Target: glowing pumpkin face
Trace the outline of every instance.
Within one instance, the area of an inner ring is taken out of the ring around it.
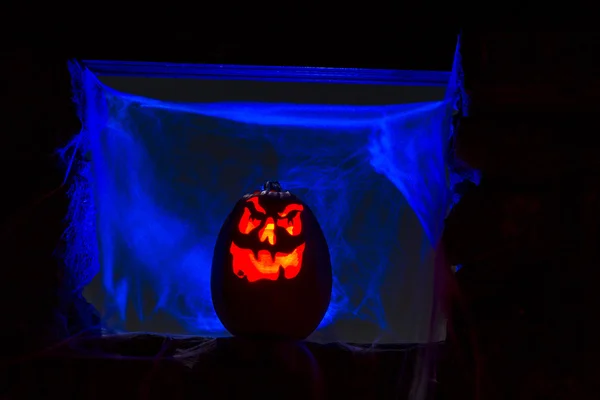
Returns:
[[[273,337],[303,339],[316,329],[326,312],[330,302],[332,286],[332,272],[328,247],[322,231],[312,211],[299,198],[287,191],[283,191],[277,182],[267,182],[263,190],[248,194],[240,199],[221,228],[214,251],[211,275],[211,292],[216,313],[227,330],[237,336]]]
[[[294,279],[301,270],[304,250],[306,245],[301,237],[302,231],[302,224],[301,213],[305,210],[302,204],[291,203],[282,205],[283,209],[269,212],[260,204],[260,197],[255,196],[247,198],[243,213],[238,224],[239,234],[251,236],[255,244],[254,248],[244,248],[232,241],[230,251],[233,257],[232,263],[233,273],[240,278],[247,278],[249,282],[255,282],[262,279],[275,280],[279,278],[281,269],[285,279]],[[290,244],[296,246],[290,251]]]

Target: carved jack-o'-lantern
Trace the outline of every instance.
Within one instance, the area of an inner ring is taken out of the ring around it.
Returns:
[[[283,191],[278,182],[266,182],[264,190],[245,195],[236,205],[221,228],[214,251],[211,278],[212,299],[216,313],[227,330],[235,336],[266,337],[289,339],[304,339],[314,331],[324,316],[330,302],[332,286],[332,274],[329,250],[323,233],[315,217],[307,205],[288,191]]]

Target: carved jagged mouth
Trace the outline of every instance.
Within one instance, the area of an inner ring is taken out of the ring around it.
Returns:
[[[230,249],[233,258],[232,262],[234,274],[240,278],[246,277],[250,283],[263,279],[272,280],[278,280],[280,273],[280,269],[283,269],[283,276],[287,279],[291,279],[297,276],[301,269],[302,265],[303,254],[305,247],[304,243],[295,248],[292,252],[288,253],[277,252],[273,255],[269,250],[261,250],[255,255],[251,249],[243,249],[232,243]]]

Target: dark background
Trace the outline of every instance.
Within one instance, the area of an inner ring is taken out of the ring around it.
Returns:
[[[457,336],[485,338],[473,352],[482,354],[485,369],[473,375],[464,362],[466,345],[449,344],[457,348],[442,368],[438,381],[451,388],[446,398],[470,399],[477,384],[484,388],[484,399],[528,398],[565,399],[597,398],[598,353],[595,329],[583,329],[595,323],[598,221],[597,150],[591,143],[598,107],[597,37],[584,30],[598,25],[577,21],[578,33],[524,33],[488,32],[484,35],[465,35],[463,64],[473,102],[469,117],[462,121],[458,156],[488,174],[461,209],[446,228],[453,260],[464,265],[457,275],[461,290],[474,306],[476,326],[456,327]],[[180,27],[210,25],[211,35],[204,31],[178,33],[163,22],[170,19],[163,9],[161,18],[140,17],[126,22],[142,20],[154,28],[118,30],[126,19],[108,5],[89,4],[74,10],[56,10],[56,3],[49,3],[45,10],[23,3],[28,25],[22,25],[7,12],[2,29],[1,97],[2,169],[3,197],[2,222],[23,208],[31,211],[11,220],[20,222],[2,231],[2,320],[16,340],[5,340],[11,349],[40,329],[57,296],[49,280],[60,281],[60,267],[50,255],[57,244],[67,203],[62,193],[48,199],[33,212],[26,205],[60,184],[62,176],[52,152],[79,128],[69,97],[69,79],[65,63],[70,57],[185,61],[262,64],[275,59],[277,64],[449,70],[458,30],[414,29],[415,25],[440,15],[445,21],[457,21],[458,10],[433,8],[418,16],[399,3],[395,10],[373,3],[355,5],[352,14],[360,13],[362,18],[349,20],[343,12],[321,17],[319,7],[304,6],[321,19],[320,27],[293,8],[284,18],[270,15],[269,31],[261,40],[247,40],[247,30],[219,26],[232,14],[183,9],[194,22],[171,20]],[[504,5],[484,13],[465,13],[489,26],[493,15],[524,11]],[[579,190],[580,174],[573,169],[593,167],[586,191]],[[265,28],[247,15],[244,20],[258,30]],[[112,19],[97,15],[99,7],[112,12]],[[92,18],[102,22],[102,30],[89,27]],[[589,296],[587,304],[577,300],[579,292]],[[573,9],[561,6],[561,18]],[[88,16],[70,14],[88,8]],[[567,294],[556,287],[572,286]],[[292,19],[297,25],[280,28]],[[587,291],[578,289],[582,282],[586,283]],[[590,116],[581,115],[582,105]],[[548,277],[549,267],[557,272]]]
[[[231,80],[175,79],[122,76],[100,76],[99,80],[110,88],[126,93],[164,101],[187,102],[259,102],[305,104],[379,105],[384,105],[439,101],[444,99],[447,85],[431,86],[370,85],[336,84],[304,82],[278,82]]]

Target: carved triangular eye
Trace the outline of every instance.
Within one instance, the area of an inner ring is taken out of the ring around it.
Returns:
[[[248,206],[254,207],[253,208],[255,212],[262,214],[266,214],[266,210],[260,205],[259,198],[257,197],[251,197],[251,198],[247,200]]]
[[[239,232],[243,234],[248,234],[261,225],[261,224],[265,217],[266,211],[260,204],[258,197],[253,197],[248,199],[245,205],[244,211],[238,225]]]
[[[279,213],[279,217],[277,221],[277,226],[285,229],[291,236],[296,236],[302,233],[301,213],[304,209],[303,205],[297,204],[290,204],[285,208],[283,212]]]
[[[257,218],[253,216],[251,211],[246,207],[242,216],[240,219],[238,226],[239,232],[243,234],[247,234],[251,233],[254,229],[258,228],[262,222],[262,219]]]

